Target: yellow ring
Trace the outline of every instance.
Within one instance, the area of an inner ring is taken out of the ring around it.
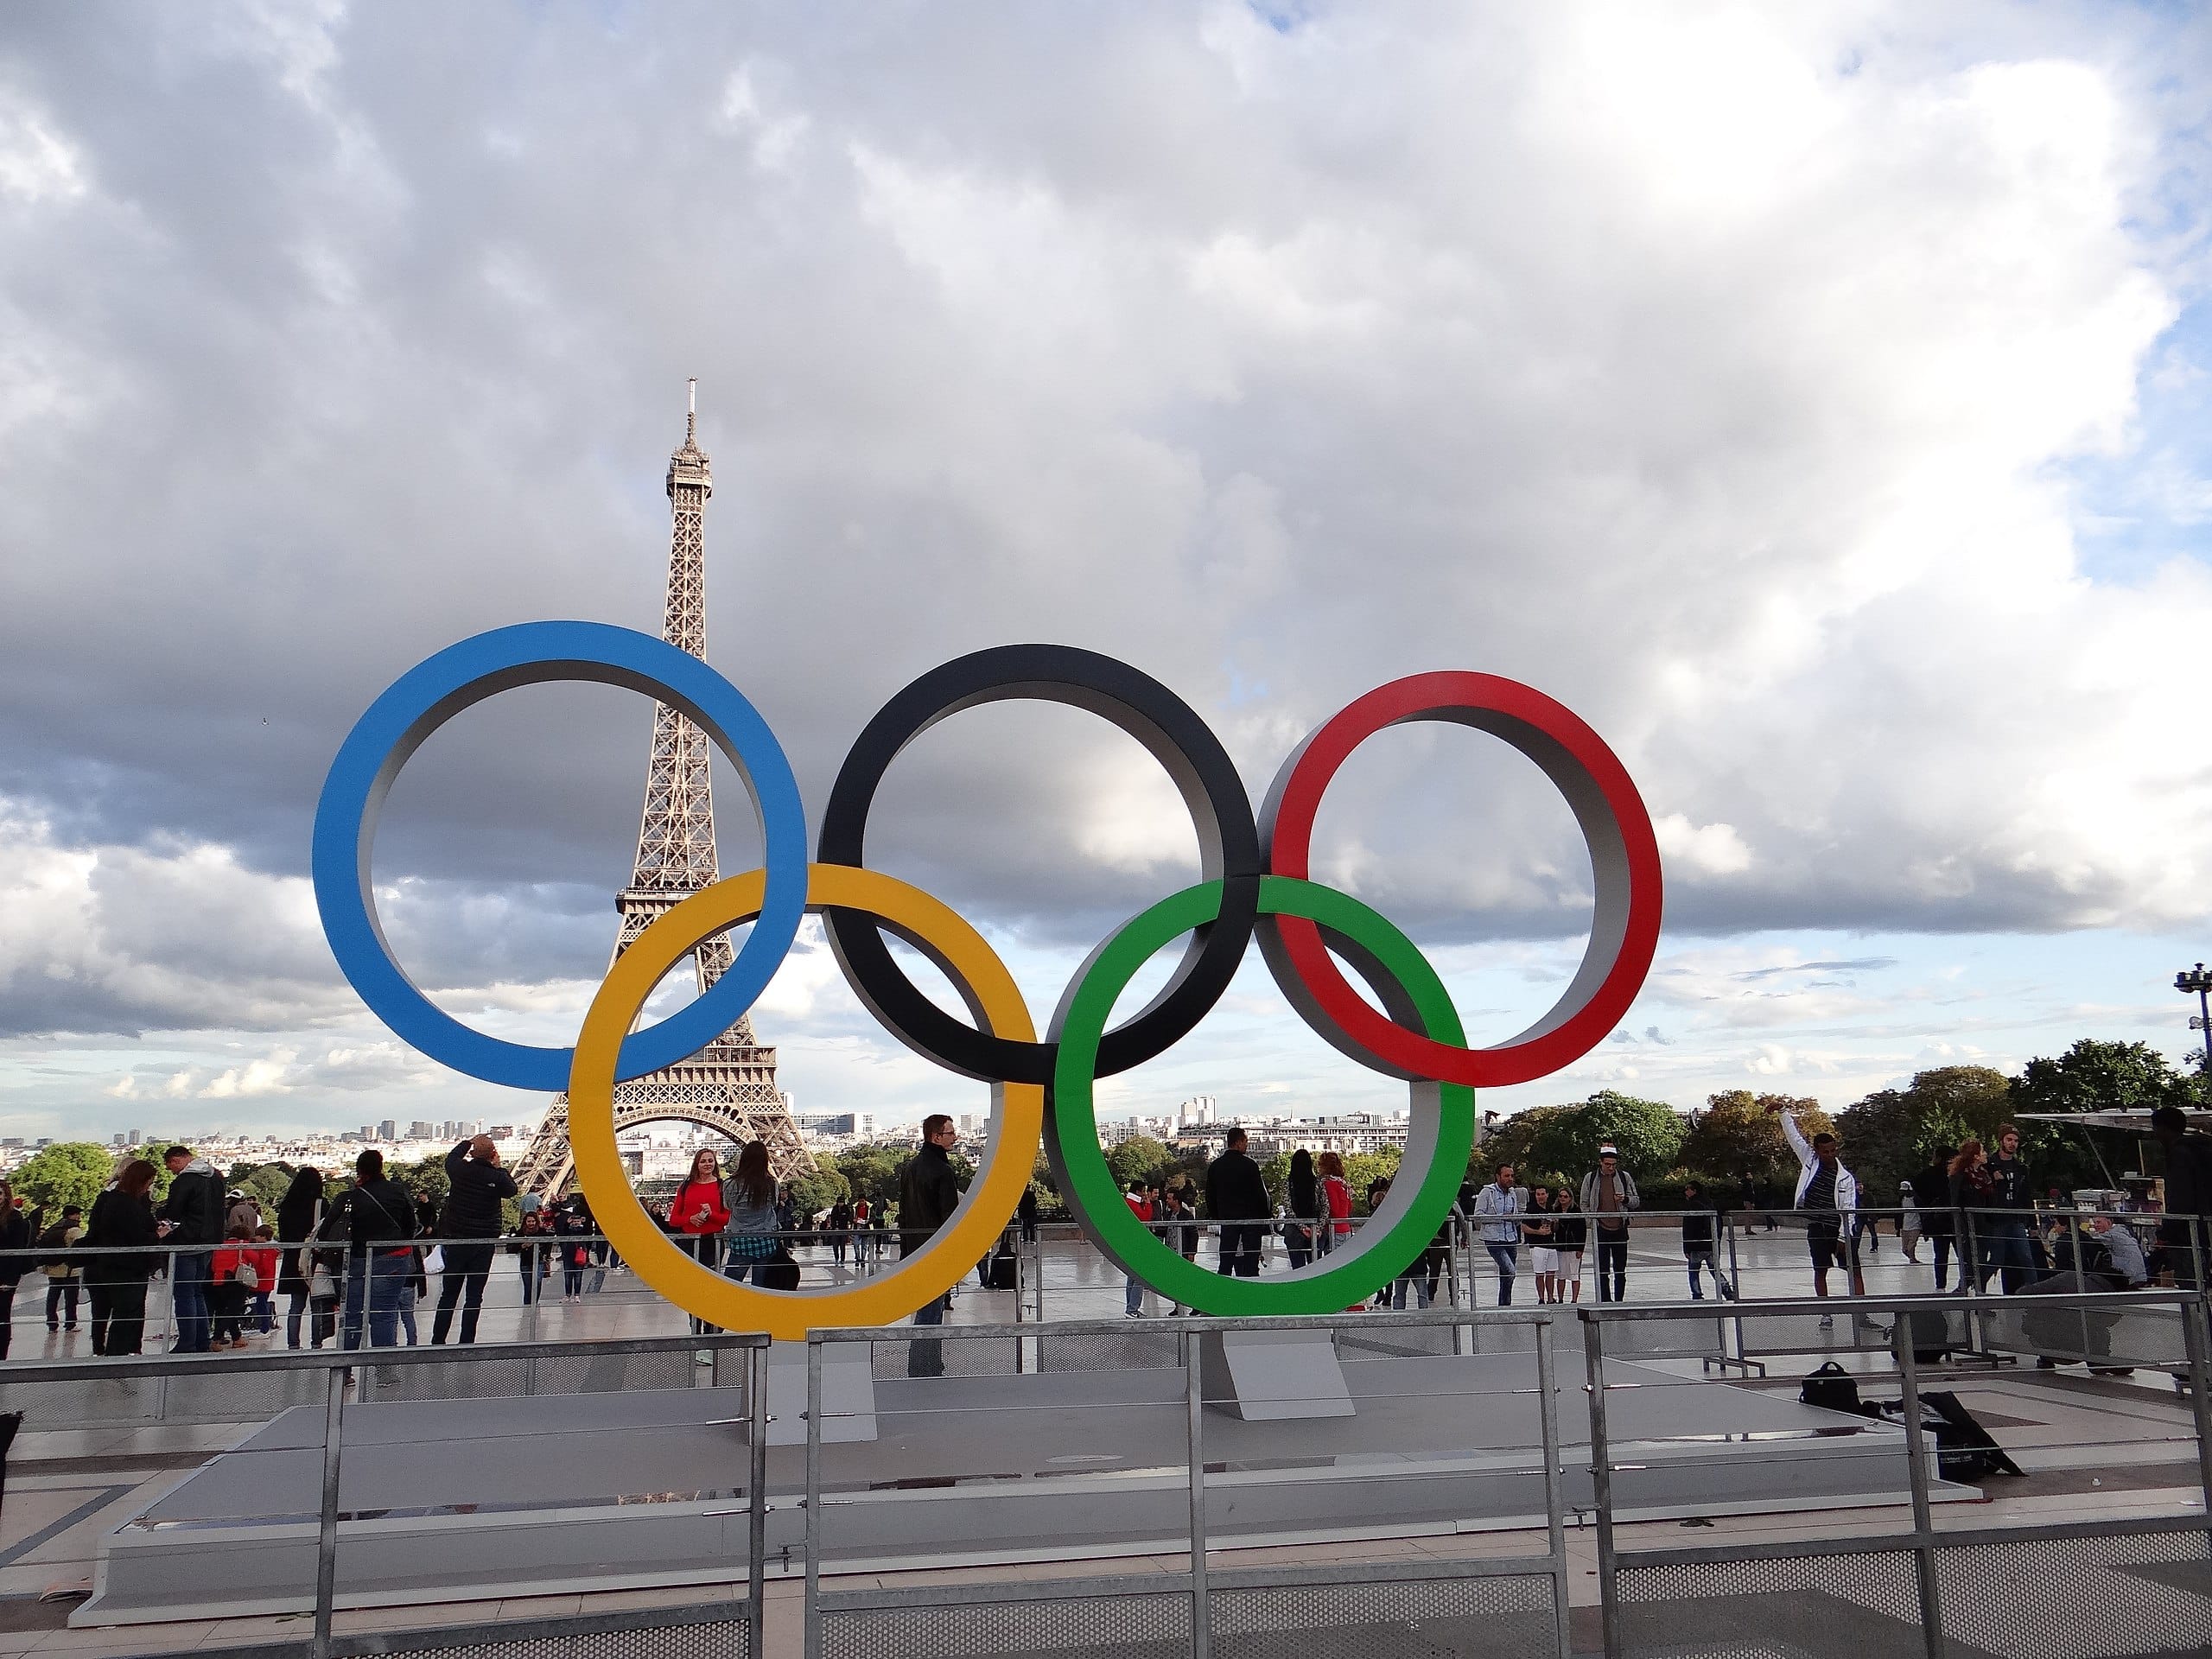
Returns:
[[[734,1282],[687,1255],[650,1217],[632,1190],[619,1154],[613,1125],[614,1071],[620,1045],[663,975],[707,938],[753,918],[760,909],[766,872],[756,870],[718,882],[686,899],[650,925],[614,962],[587,1013],[576,1043],[569,1081],[569,1133],[575,1169],[599,1226],[638,1276],[689,1313],[725,1329],[763,1332],[778,1339],[801,1340],[810,1328],[893,1324],[948,1291],[989,1251],[1014,1211],[1040,1146],[1045,1092],[1041,1084],[993,1084],[993,1134],[983,1163],[953,1217],[928,1243],[886,1275],[828,1290],[776,1292]],[[934,897],[884,874],[859,868],[816,864],[809,867],[807,908],[845,908],[874,915],[942,968],[986,1031],[1027,1043],[1036,1036],[1024,999],[1001,960],[970,925]]]

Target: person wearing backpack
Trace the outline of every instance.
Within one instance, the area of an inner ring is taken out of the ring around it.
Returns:
[[[401,1290],[412,1268],[416,1224],[414,1204],[405,1189],[385,1175],[381,1152],[370,1147],[357,1156],[355,1185],[340,1198],[349,1245],[342,1327],[342,1346],[349,1351],[360,1348],[365,1303],[372,1346],[397,1346]]]
[[[41,1265],[48,1281],[46,1304],[46,1321],[48,1331],[73,1331],[77,1328],[82,1268],[75,1259],[65,1255],[48,1257]],[[64,1211],[61,1220],[46,1230],[37,1239],[37,1248],[46,1250],[67,1251],[78,1244],[84,1236],[83,1213],[79,1206],[69,1205]]]

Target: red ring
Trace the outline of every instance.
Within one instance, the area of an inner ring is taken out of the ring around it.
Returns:
[[[1485,673],[1438,671],[1404,677],[1364,694],[1323,725],[1290,757],[1271,792],[1262,825],[1264,869],[1308,880],[1313,826],[1324,791],[1347,757],[1363,740],[1388,725],[1430,719],[1470,725],[1504,739],[1545,770],[1574,809],[1592,855],[1597,892],[1592,943],[1575,980],[1549,1013],[1517,1039],[1488,1049],[1445,1046],[1407,1029],[1376,1010],[1351,988],[1311,920],[1288,916],[1264,918],[1263,928],[1281,949],[1266,953],[1285,991],[1309,1016],[1319,1015],[1324,1037],[1348,1044],[1392,1073],[1484,1088],[1527,1082],[1559,1070],[1589,1052],[1615,1027],[1640,990],[1656,952],[1663,907],[1661,863],[1649,815],[1625,767],[1595,731],[1562,704],[1521,683]],[[1594,985],[1582,990],[1605,949],[1613,957]],[[1607,945],[1601,935],[1617,929],[1618,943]]]

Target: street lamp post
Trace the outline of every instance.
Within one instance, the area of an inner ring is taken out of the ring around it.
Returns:
[[[2174,988],[2184,994],[2196,994],[2200,999],[2200,1015],[2191,1022],[2202,1033],[2206,1056],[2206,1076],[2209,1084],[2212,1084],[2212,973],[2209,973],[2203,963],[2198,962],[2193,970],[2177,975]]]

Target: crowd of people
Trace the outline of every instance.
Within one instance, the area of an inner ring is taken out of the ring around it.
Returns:
[[[335,1193],[319,1170],[299,1170],[268,1222],[258,1204],[185,1147],[167,1149],[167,1195],[155,1203],[160,1167],[142,1158],[125,1162],[92,1203],[35,1223],[0,1182],[0,1305],[11,1312],[26,1274],[43,1274],[48,1329],[69,1332],[87,1320],[94,1355],[123,1357],[143,1349],[149,1281],[169,1275],[175,1352],[211,1352],[276,1336],[279,1308],[287,1346],[415,1344],[432,1276],[439,1281],[429,1342],[475,1342],[487,1281],[502,1250],[516,1262],[524,1306],[558,1294],[578,1304],[621,1268],[580,1193],[550,1205],[520,1194],[490,1139],[478,1135],[447,1153],[442,1199],[410,1191],[368,1149]],[[2069,1204],[2039,1205],[2015,1128],[1933,1153],[1926,1166],[1903,1183],[1892,1216],[1908,1262],[1929,1243],[1935,1285],[2014,1294],[2202,1282],[2203,1218],[2212,1209],[2212,1143],[2169,1107],[2151,1125],[2166,1155],[2163,1213],[2082,1216]],[[647,1212],[690,1255],[729,1277],[773,1289],[797,1287],[793,1240],[810,1239],[863,1272],[896,1238],[901,1255],[923,1246],[959,1205],[950,1118],[932,1114],[893,1205],[842,1198],[820,1215],[802,1214],[771,1173],[766,1145],[748,1143],[728,1172],[703,1147],[672,1196]],[[1196,1262],[1211,1231],[1221,1274],[1253,1278],[1276,1243],[1293,1272],[1346,1246],[1359,1216],[1340,1155],[1294,1151],[1279,1198],[1234,1127],[1199,1180],[1132,1181],[1126,1196],[1130,1212],[1185,1260]],[[1586,1260],[1601,1303],[1626,1297],[1630,1228],[1644,1199],[1618,1147],[1605,1145],[1578,1181],[1554,1173],[1522,1185],[1510,1163],[1461,1188],[1457,1208],[1491,1262],[1499,1306],[1511,1306],[1525,1262],[1538,1304],[1580,1303]],[[1804,1229],[1815,1296],[1866,1295],[1865,1256],[1878,1245],[1878,1220],[1832,1132],[1810,1135],[1787,1112],[1779,1127],[1800,1167],[1789,1211]],[[1715,1225],[1721,1210],[1691,1180],[1676,1217],[1688,1296],[1736,1300]],[[1376,1297],[1375,1306],[1427,1307],[1435,1301],[1456,1223],[1450,1220]],[[1383,1211],[1391,1183],[1380,1178],[1362,1195],[1370,1217]],[[1128,1276],[1124,1311],[1144,1316],[1146,1284]],[[1017,1223],[1035,1237],[1036,1202],[1026,1193]],[[949,1298],[915,1316],[924,1325],[942,1322]],[[0,1359],[8,1355],[13,1319],[0,1314]]]

